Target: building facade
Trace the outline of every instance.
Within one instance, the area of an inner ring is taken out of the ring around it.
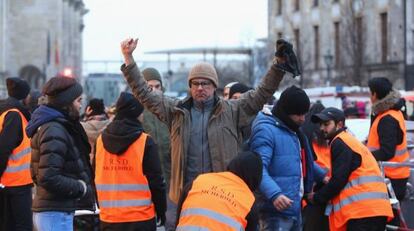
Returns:
[[[269,41],[273,42],[280,38],[284,38],[292,42],[300,58],[303,71],[302,82],[304,87],[343,85],[359,85],[366,86],[368,78],[377,77],[386,77],[392,80],[397,88],[410,90],[414,88],[414,34],[414,7],[413,0],[378,0],[374,1],[368,0],[268,0],[268,27]]]
[[[74,77],[80,77],[82,68],[82,45],[83,17],[87,12],[82,0],[0,0],[0,97],[4,96],[4,78],[11,76],[19,76],[27,80],[33,89],[39,89],[46,80],[63,72]]]

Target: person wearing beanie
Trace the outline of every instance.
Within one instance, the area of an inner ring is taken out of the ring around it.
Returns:
[[[315,181],[322,182],[324,179],[327,171],[318,166],[314,161],[312,151],[306,136],[300,128],[305,121],[305,115],[308,111],[310,106],[310,101],[306,93],[301,89],[295,86],[291,86],[283,91],[279,99],[272,109],[272,114],[268,115],[260,112],[253,122],[251,138],[249,142],[250,150],[259,154],[263,162],[263,177],[259,187],[259,191],[261,195],[259,198],[263,206],[259,215],[261,230],[299,230],[302,225],[301,217],[301,201],[304,194],[311,192]]]
[[[105,111],[105,107],[103,99],[92,98],[86,107],[84,120],[81,123],[87,135],[89,143],[91,147],[90,159],[92,164],[94,162],[95,144],[97,138],[102,132],[105,128],[110,122],[109,118]]]
[[[218,77],[214,66],[208,63],[198,63],[191,68],[188,76],[189,96],[181,100],[168,97],[151,90],[142,76],[135,62],[132,54],[139,42],[135,39],[126,39],[120,44],[125,63],[121,66],[121,70],[134,95],[145,107],[159,118],[170,129],[171,151],[171,172],[169,192],[170,199],[176,204],[184,185],[197,177],[200,173],[224,171],[228,163],[239,151],[242,143],[241,128],[249,124],[250,120],[262,109],[264,104],[271,98],[283,77],[286,69],[281,69],[280,65],[287,64],[287,57],[282,55],[277,58],[278,62],[271,67],[256,89],[251,91],[240,99],[232,101],[220,99],[216,93],[218,85]],[[288,52],[283,55],[295,56],[294,52]],[[278,49],[285,49],[282,44]]]
[[[230,87],[229,94],[229,99],[238,99],[242,96],[241,95],[250,90],[252,90],[253,89],[241,83],[236,83]]]
[[[32,230],[32,215],[31,208],[32,198],[31,191],[33,184],[28,166],[30,163],[31,154],[30,147],[30,141],[25,132],[25,129],[30,118],[30,113],[23,102],[27,98],[31,88],[25,80],[18,78],[6,78],[6,84],[9,97],[0,104],[0,196],[2,203],[0,203],[0,217],[1,223],[5,222],[5,224],[0,224],[0,229],[9,230]],[[21,169],[16,172],[12,169]]]
[[[162,122],[158,119],[156,115],[145,109],[143,113],[143,119],[142,124],[144,129],[154,140],[157,145],[159,157],[161,161],[162,172],[168,188],[171,174],[171,156],[170,133],[166,124]],[[154,68],[149,67],[143,70],[142,74],[148,85],[153,91],[158,93],[163,94],[164,89],[161,76],[159,72]],[[175,216],[176,208],[173,202],[167,198],[167,208],[166,215],[167,219],[165,225],[167,229],[173,229],[175,224]]]
[[[404,107],[405,102],[402,98],[398,90],[393,89],[392,84],[387,78],[374,78],[369,80],[368,85],[370,90],[372,107],[371,110],[371,125],[367,141],[367,145],[377,161],[388,161],[400,163],[408,161],[409,157],[409,153],[407,150],[407,138],[405,121],[404,116],[402,111]],[[390,179],[394,191],[399,202],[402,203],[405,197],[408,179],[410,175],[409,167],[401,167],[397,168],[385,167],[384,170],[386,177]],[[393,224],[398,226],[400,222],[398,219],[394,219]]]
[[[320,205],[326,205],[325,213],[329,218],[329,226],[330,230],[385,230],[387,218],[392,218],[392,211],[386,186],[378,165],[371,153],[359,140],[347,131],[345,124],[345,115],[343,111],[332,107],[328,107],[311,117],[312,122],[319,125],[325,139],[328,141],[330,150],[330,177],[329,182],[321,187],[318,191],[306,195],[307,201],[313,204]],[[365,197],[369,194],[369,198]]]
[[[223,90],[223,99],[227,100],[229,99],[229,95],[231,86],[232,86],[237,83],[239,82],[231,82],[227,84],[226,84]]]
[[[245,151],[239,153],[236,157],[231,160],[227,167],[226,171],[221,172],[200,174],[196,179],[186,185],[178,203],[178,214],[180,214],[177,220],[177,230],[234,230],[257,231],[257,206],[254,204],[255,198],[253,193],[260,183],[262,176],[262,162],[259,156],[255,153],[249,151]],[[214,216],[208,216],[211,214],[235,221],[227,223],[221,221],[217,221]],[[199,216],[204,211],[209,211],[208,215]]]
[[[138,118],[142,113],[144,108],[134,96],[130,93],[122,92],[116,103],[116,114],[114,119],[104,130],[98,138],[96,142],[95,181],[97,189],[98,201],[100,205],[100,222],[102,230],[138,230],[149,231],[156,230],[156,221],[162,226],[165,222],[166,200],[166,188],[162,172],[156,144],[150,135],[145,132]],[[137,190],[132,190],[118,186],[127,184],[130,185],[138,185],[143,189]],[[121,206],[117,207],[117,200],[121,200],[131,206]],[[148,203],[142,204],[133,204],[136,200],[148,201]]]
[[[93,183],[92,167],[89,159],[90,147],[87,136],[79,121],[82,96],[82,87],[75,79],[66,77],[53,77],[44,85],[42,93],[47,97],[47,103],[38,107],[33,113],[26,130],[27,135],[31,138],[32,157],[30,167],[36,190],[32,206],[34,225],[37,230],[73,230],[74,212],[78,209],[95,211],[96,198]]]

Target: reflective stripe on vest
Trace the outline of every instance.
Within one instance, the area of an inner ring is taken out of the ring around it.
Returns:
[[[231,227],[235,230],[244,230],[243,226],[237,221],[230,217],[221,214],[214,211],[202,208],[190,208],[181,212],[180,217],[191,216],[197,215],[207,217],[214,220],[227,225]]]
[[[12,153],[9,157],[6,168],[2,175],[0,177],[0,183],[6,186],[21,186],[31,184],[33,183],[31,178],[30,169],[31,153],[30,140],[27,136],[25,129],[27,125],[27,121],[23,114],[19,110],[15,109],[11,109],[4,112],[0,115],[0,133],[3,128],[3,124],[4,124],[7,113],[12,112],[17,112],[21,118],[23,133],[22,141],[17,147],[13,149]],[[15,134],[6,134],[12,136]]]
[[[361,163],[358,168],[351,172],[347,183],[337,196],[334,197],[326,208],[325,212],[329,217],[330,230],[341,230],[346,229],[347,220],[378,216],[394,217],[392,211],[388,196],[387,188],[377,163],[371,152],[361,143],[354,137],[344,130],[336,136],[331,143],[340,138],[350,150],[361,157]]]
[[[183,226],[177,227],[176,231],[211,231],[210,229],[203,227],[192,225],[187,225]]]
[[[235,231],[244,230],[247,224],[246,217],[253,205],[254,201],[254,196],[244,181],[236,175],[230,172],[221,172],[217,173],[208,173],[199,175],[193,182],[192,187],[188,193],[183,203],[178,225],[176,230],[208,230]]]
[[[146,177],[143,173],[143,162],[145,146],[148,134],[142,133],[138,139],[130,145],[124,153],[120,154],[112,154],[105,149],[102,140],[102,136],[98,137],[96,143],[96,156],[95,181],[100,209],[100,219],[105,222],[113,223],[130,222],[137,222],[151,219],[155,217],[155,212],[154,205],[151,198],[151,192],[148,185],[148,181]]]
[[[367,145],[370,151],[374,151],[380,149],[379,137],[378,130],[378,126],[382,118],[388,115],[394,118],[398,123],[400,128],[403,133],[403,138],[402,143],[397,145],[395,148],[396,149],[393,157],[386,161],[401,163],[406,162],[409,158],[409,153],[407,147],[407,138],[405,122],[404,117],[401,111],[397,110],[388,110],[378,115],[373,122],[370,129],[368,138]],[[393,179],[402,179],[410,177],[410,171],[409,167],[384,167],[384,172],[386,177]]]

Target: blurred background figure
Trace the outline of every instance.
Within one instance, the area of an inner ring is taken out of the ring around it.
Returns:
[[[223,99],[225,99],[225,100],[229,99],[230,87],[235,84],[239,82],[232,82],[228,83],[224,88],[223,91]]]

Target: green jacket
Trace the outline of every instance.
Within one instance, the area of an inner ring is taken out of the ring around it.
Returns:
[[[240,149],[242,142],[241,128],[248,125],[252,117],[256,115],[263,107],[263,106],[272,96],[283,78],[284,72],[272,66],[262,80],[257,88],[246,93],[238,100],[224,100],[216,96],[214,108],[207,129],[211,161],[214,172],[225,171],[227,165],[232,158],[236,156]],[[127,65],[123,64],[121,69],[133,93],[144,106],[148,110],[155,114],[160,120],[166,124],[170,131],[171,151],[171,172],[169,194],[171,200],[177,203],[183,189],[185,168],[186,168],[186,156],[189,143],[189,137],[191,125],[191,118],[190,111],[192,104],[192,100],[191,96],[181,100],[168,97],[159,92],[153,91],[148,87],[136,64]]]
[[[170,144],[169,131],[167,125],[162,122],[152,113],[147,110],[144,110],[143,117],[143,127],[146,132],[153,138],[158,147],[158,152],[161,163],[162,170],[165,178],[167,182],[167,185],[169,185],[170,174],[171,170],[171,165]]]

